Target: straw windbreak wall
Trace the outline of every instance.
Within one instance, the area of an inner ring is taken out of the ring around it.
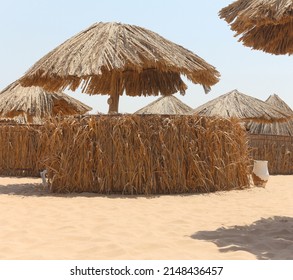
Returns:
[[[53,192],[94,192],[104,194],[118,193],[129,194],[168,194],[175,193],[208,192],[243,188],[249,186],[248,175],[248,165],[249,161],[246,135],[236,121],[192,116],[173,116],[151,115],[144,116],[128,115],[117,115],[115,116],[95,116],[78,118],[69,118],[45,124],[42,140],[50,144],[51,155],[43,162],[48,170],[49,186]]]
[[[39,176],[39,172],[43,169],[43,167],[39,160],[44,157],[44,154],[46,151],[45,147],[41,146],[40,135],[41,137],[41,126],[31,125],[10,124],[0,123],[0,175],[13,176]]]
[[[251,155],[253,159],[258,160],[268,160],[268,165],[269,173],[273,175],[280,174],[286,175],[287,174],[293,174],[293,136],[267,135],[257,135],[252,134],[248,136],[249,140],[249,145],[251,148]]]

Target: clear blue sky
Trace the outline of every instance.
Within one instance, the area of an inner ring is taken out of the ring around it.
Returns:
[[[233,33],[225,21],[219,19],[217,11],[234,1],[231,0],[216,1],[212,0],[201,1],[195,0],[87,0],[1,0],[0,19],[0,34],[1,38],[0,51],[0,89],[2,89],[25,73],[27,69],[48,52],[72,36],[96,22],[102,21],[106,22],[113,21],[138,25],[151,30],[176,43],[181,45],[195,53],[217,68],[221,75],[221,81],[214,86],[209,94],[205,95],[201,86],[187,83],[188,89],[185,96],[175,95],[184,102],[194,108],[216,97],[234,89],[260,99],[264,100],[271,94],[276,93],[293,108],[293,88],[292,83],[293,75],[293,56],[275,56],[258,51],[254,51],[237,42],[237,38],[233,37]],[[131,113],[156,99],[158,97],[128,97],[124,95],[120,100],[120,112]],[[93,107],[93,112],[107,112],[108,107],[105,95],[90,96],[76,92],[69,92],[70,95]]]

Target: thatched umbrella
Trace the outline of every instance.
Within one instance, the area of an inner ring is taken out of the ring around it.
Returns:
[[[184,115],[190,113],[192,110],[192,108],[185,104],[177,98],[175,96],[171,95],[172,96],[164,96],[152,102],[146,106],[135,112],[134,114],[159,114],[174,115],[172,114],[180,115]]]
[[[293,116],[293,112],[292,110],[278,95],[274,94],[275,95],[270,95],[268,99],[265,102],[276,107],[277,108],[281,111],[292,116],[288,121],[279,123],[280,122],[266,123],[258,123],[251,121],[246,125],[246,126],[250,133],[255,134],[283,135],[292,136],[293,136],[293,122],[292,118]]]
[[[100,22],[93,25],[69,39],[46,55],[33,65],[21,80],[22,85],[26,86],[37,85],[51,91],[63,90],[67,88],[74,91],[81,86],[84,93],[110,95],[109,102],[109,112],[118,112],[119,96],[125,92],[129,96],[154,95],[170,95],[178,91],[184,93],[187,87],[180,77],[184,74],[191,82],[203,85],[206,90],[219,81],[219,72],[204,60],[190,51],[172,42],[149,30],[133,25],[117,23],[104,23]]]
[[[293,54],[293,0],[238,0],[219,11],[219,16],[227,21],[230,25],[232,30],[236,32],[235,36],[241,35],[239,41],[242,41],[245,46],[251,47],[254,49],[262,50],[274,54]]]
[[[246,124],[246,129],[252,134],[259,134],[276,135],[289,136],[293,136],[293,120],[288,120],[290,121],[279,123],[280,122],[268,123],[258,123],[251,121],[247,123]]]
[[[293,116],[293,111],[287,103],[280,98],[277,94],[272,94],[274,95],[270,95],[265,102],[276,107],[281,110],[281,111]]]
[[[193,113],[196,114],[206,116],[216,116],[225,118],[229,118],[233,117],[246,121],[252,120],[258,122],[263,122],[286,121],[290,116],[285,113],[278,110],[275,107],[260,100],[242,93],[241,93],[235,89],[232,91],[218,97],[204,104],[193,110]]]
[[[19,117],[24,118],[24,121],[34,123],[39,123],[44,117],[58,115],[68,115],[83,114],[93,109],[92,108],[69,96],[61,92],[46,92],[43,88],[34,86],[28,87],[24,87],[19,84],[19,81],[15,81],[0,92],[0,117],[5,118],[14,118]]]

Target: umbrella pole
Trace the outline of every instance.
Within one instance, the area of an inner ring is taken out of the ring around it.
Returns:
[[[107,103],[108,101],[109,107],[108,114],[117,114],[118,112],[119,101],[120,93],[122,93],[123,89],[122,90],[121,79],[119,73],[117,73],[113,72],[111,78],[111,85],[110,98],[109,96]]]
[[[111,96],[109,97],[107,101],[109,105],[108,115],[109,114],[116,114],[118,113],[119,99],[119,93],[116,92],[115,94],[111,94]]]

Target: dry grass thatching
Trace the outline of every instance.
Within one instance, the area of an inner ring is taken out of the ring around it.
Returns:
[[[271,94],[265,102],[276,107],[281,110],[281,111],[293,116],[293,111],[290,107],[290,106],[285,103],[277,94],[273,94],[272,96]]]
[[[16,118],[10,119],[12,118],[0,118],[0,124],[17,124],[19,123],[17,119]]]
[[[224,8],[219,12],[220,17],[225,19],[228,23],[232,23],[231,27],[235,30],[245,31],[246,28],[252,25],[258,26],[268,24],[275,24],[286,23],[292,21],[293,11],[293,4],[292,0],[238,0]]]
[[[293,112],[291,109],[278,95],[274,94],[275,95],[270,95],[268,99],[265,102],[276,107],[277,108],[281,111],[284,112],[289,115],[292,116],[288,121],[279,123],[280,122],[266,123],[256,123],[252,121],[247,123],[246,126],[248,131],[252,134],[278,135],[289,136],[293,136]]]
[[[251,155],[253,159],[258,160],[268,160],[268,165],[269,173],[273,175],[280,174],[293,174],[293,136],[268,135],[248,135],[249,143],[250,148],[251,146]]]
[[[256,49],[275,54],[293,54],[293,0],[238,0],[224,8],[219,13],[220,17],[226,20],[230,25],[232,30],[236,32],[235,36],[241,35],[239,41],[242,41],[244,45]]]
[[[171,95],[172,96],[164,96],[152,102],[146,106],[135,112],[134,114],[157,114],[174,115],[172,114],[180,115],[184,115],[190,113],[192,110],[192,108],[185,104],[177,98],[175,96]]]
[[[134,194],[159,194],[205,192],[243,188],[249,186],[248,170],[249,158],[246,134],[235,120],[187,116],[129,115],[100,115],[80,118],[67,118],[62,120],[47,122],[44,127],[45,131],[42,135],[42,141],[47,144],[51,154],[44,162],[48,171],[49,185],[53,192],[93,192],[105,194],[113,193]]]
[[[129,96],[154,95],[170,95],[179,91],[183,94],[187,87],[179,75],[184,75],[194,83],[203,85],[207,89],[219,81],[219,72],[204,60],[190,51],[176,44],[149,30],[137,26],[112,22],[108,23],[99,22],[69,39],[46,55],[33,65],[21,80],[22,84],[26,86],[37,85],[51,91],[63,90],[68,88],[74,91],[80,86],[83,92],[91,94],[105,94],[111,96],[110,107],[114,101],[118,108],[119,97],[124,92]]]
[[[40,87],[30,86],[32,87],[24,87],[20,85],[18,81],[16,81],[0,92],[0,117],[7,118],[23,118],[24,122],[35,123],[40,123],[45,117],[57,115],[66,115],[83,114],[92,109],[92,108],[69,96],[61,92],[55,93],[57,92],[52,93],[46,91]]]
[[[249,132],[249,133],[253,134],[270,135],[278,135],[289,136],[293,136],[293,120],[288,120],[290,121],[279,123],[257,123],[252,121],[247,123],[246,122],[246,127]]]
[[[242,41],[245,46],[250,47],[256,50],[261,50],[265,52],[278,55],[293,54],[293,21],[285,24],[273,25],[265,25],[260,27],[256,27],[250,30],[245,33],[240,37],[239,41]]]
[[[42,134],[42,126],[31,125],[11,124],[0,123],[0,175],[15,176],[39,176],[39,172],[45,168],[40,162],[40,160],[45,158],[44,154],[49,152],[46,147],[47,145],[41,146],[40,138]]]
[[[235,89],[232,91],[218,97],[204,104],[193,110],[193,113],[203,116],[216,116],[225,118],[229,118],[233,117],[246,121],[252,120],[256,122],[265,122],[286,121],[290,116],[278,110],[274,107],[260,100],[242,93],[241,93]]]

